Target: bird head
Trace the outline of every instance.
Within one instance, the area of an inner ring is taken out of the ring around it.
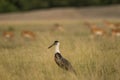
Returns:
[[[52,47],[52,46],[59,45],[59,41],[54,41],[54,43],[48,47],[48,49]]]

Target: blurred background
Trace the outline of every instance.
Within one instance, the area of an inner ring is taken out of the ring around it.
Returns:
[[[120,0],[0,0],[0,80],[120,80]],[[75,75],[61,69],[57,66],[54,60],[54,47],[48,50],[48,46],[54,42],[56,39],[61,43],[60,47],[61,55],[70,61],[77,73],[77,78]]]
[[[120,0],[0,0],[0,11],[1,13],[14,12],[27,11],[39,9],[48,9],[58,7],[77,7],[75,8],[79,7],[77,8],[81,7],[94,6],[100,6],[111,5],[115,5],[120,3]]]
[[[120,8],[119,3],[120,5],[120,0],[0,0],[0,13],[3,15],[0,15],[0,20],[13,19],[21,19],[26,20],[26,19],[30,20],[47,19],[69,19],[92,18],[120,18],[119,13],[120,15]],[[16,13],[18,14],[4,15],[2,14],[6,14],[8,13]],[[16,17],[18,18],[15,18]]]

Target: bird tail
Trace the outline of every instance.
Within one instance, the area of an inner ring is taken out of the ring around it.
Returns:
[[[72,67],[71,66],[70,72],[74,73],[76,76],[77,74],[74,68]]]
[[[73,68],[72,72],[76,75],[78,74],[76,72]]]
[[[72,67],[71,73],[73,73],[73,75],[75,79],[75,80],[79,80],[76,72]]]

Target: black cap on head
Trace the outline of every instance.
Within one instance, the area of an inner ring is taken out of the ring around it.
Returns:
[[[54,40],[55,43],[60,42],[56,40],[55,42]]]

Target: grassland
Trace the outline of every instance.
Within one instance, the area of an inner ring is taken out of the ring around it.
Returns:
[[[83,22],[81,21],[61,21],[58,23],[62,24],[65,31],[64,32],[58,31],[53,32],[52,30],[52,26],[55,21],[49,22],[50,21],[43,22],[26,24],[24,23],[17,25],[19,24],[1,24],[0,27],[0,80],[120,80],[120,43],[119,39],[113,40],[110,38],[102,38],[100,37],[93,40],[91,40],[89,36],[90,34],[89,29],[81,23]],[[59,40],[61,43],[60,47],[61,53],[63,56],[69,60],[75,69],[77,73],[77,77],[73,74],[68,72],[61,69],[55,64],[54,59],[54,48],[48,50],[48,46],[55,40]],[[23,39],[20,35],[21,30],[31,30],[36,33],[37,39],[34,41],[27,41]],[[3,31],[8,29],[10,26],[14,28],[15,36],[14,41],[4,41],[2,34]]]

